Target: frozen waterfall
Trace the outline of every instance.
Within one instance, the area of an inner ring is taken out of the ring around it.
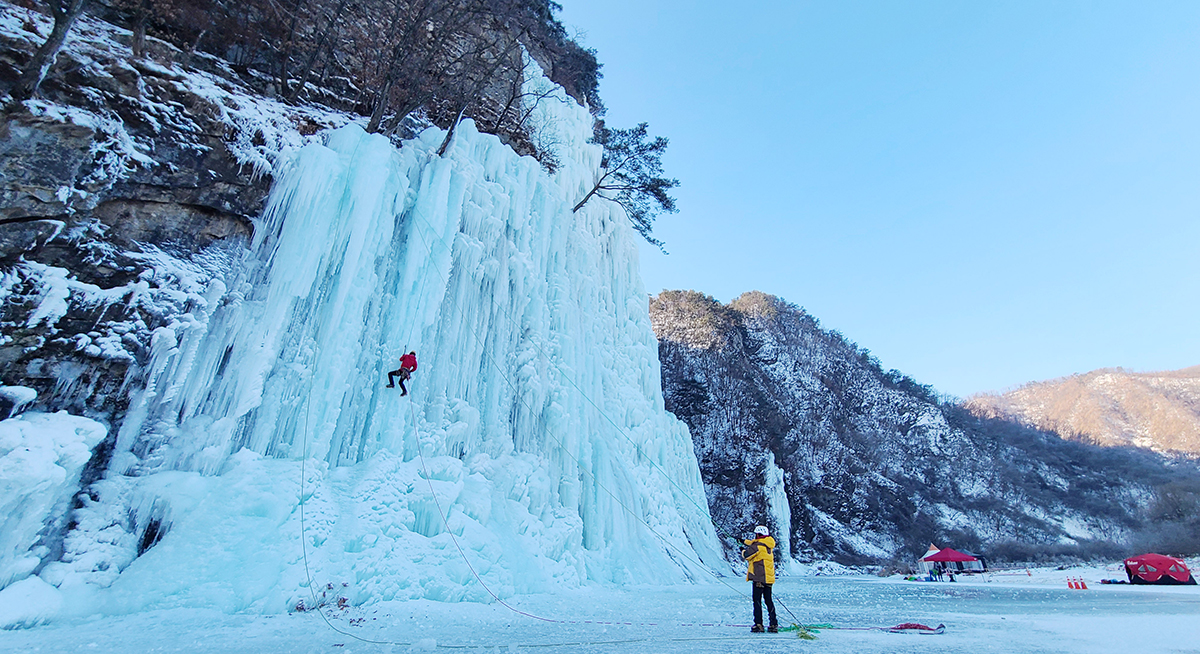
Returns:
[[[324,142],[286,153],[250,252],[237,273],[211,283],[189,313],[154,335],[151,380],[121,428],[111,468],[65,543],[65,555],[38,575],[63,594],[65,610],[113,612],[181,606],[278,612],[311,598],[301,553],[300,488],[306,509],[303,532],[313,584],[357,603],[386,599],[487,600],[450,536],[491,589],[503,596],[590,583],[669,583],[707,574],[704,565],[722,566],[689,433],[663,406],[657,350],[638,269],[635,235],[621,209],[603,200],[571,212],[594,180],[601,152],[589,143],[592,117],[560,92],[535,109],[543,139],[556,145],[561,167],[554,176],[465,120],[445,157],[435,155],[445,133],[433,128],[397,150],[387,139],[350,125],[328,134]],[[386,374],[409,349],[420,361],[407,398],[384,386]]]

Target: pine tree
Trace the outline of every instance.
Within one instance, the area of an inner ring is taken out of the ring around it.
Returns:
[[[661,159],[669,140],[661,136],[649,139],[648,124],[644,122],[632,129],[609,129],[600,121],[597,125],[592,142],[601,145],[604,149],[601,165],[602,174],[590,191],[573,209],[576,213],[595,195],[614,201],[624,208],[634,227],[648,242],[661,248],[664,243],[652,237],[652,223],[659,213],[676,213],[675,200],[667,192],[679,184],[678,180],[663,177]]]

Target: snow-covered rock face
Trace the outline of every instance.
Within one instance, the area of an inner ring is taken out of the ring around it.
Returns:
[[[180,298],[179,310],[152,333],[143,389],[132,394],[105,478],[89,487],[57,561],[46,562],[38,576],[62,593],[64,612],[119,611],[186,605],[272,612],[344,597],[354,603],[396,598],[476,600],[592,582],[647,583],[684,581],[721,562],[687,428],[664,410],[657,354],[638,271],[634,233],[620,209],[597,199],[575,214],[570,210],[594,180],[601,152],[589,143],[592,117],[559,91],[534,111],[544,141],[556,144],[560,168],[554,176],[465,121],[444,157],[435,154],[446,133],[432,129],[400,148],[353,125],[329,132],[322,141],[284,152],[274,163],[275,181],[253,242],[240,262],[212,269]],[[405,398],[383,384],[409,349],[420,361]]]
[[[747,293],[726,306],[698,293],[670,291],[651,299],[650,314],[659,340],[667,408],[690,425],[715,521],[719,527],[737,534],[765,521],[799,560],[830,557],[849,563],[916,560],[931,540],[945,546],[982,549],[989,556],[1005,545],[1009,555],[1022,556],[1020,544],[1069,544],[1092,541],[1124,541],[1139,525],[1153,485],[1172,475],[1152,456],[1090,448],[1002,421],[979,420],[954,405],[940,403],[930,390],[893,371],[884,373],[870,357],[835,332],[825,331],[800,308],[759,292]]]
[[[118,425],[126,412],[130,391],[144,383],[153,332],[204,301],[204,289],[212,278],[226,276],[249,240],[272,180],[274,159],[282,148],[302,145],[319,126],[343,125],[350,117],[260,98],[219,61],[202,55],[190,60],[208,72],[175,65],[182,53],[157,39],[148,40],[150,58],[135,61],[128,50],[129,32],[85,15],[75,24],[51,74],[24,111],[7,111],[0,135],[0,303],[0,383],[34,388],[38,397],[29,410],[53,412],[63,409]],[[26,61],[51,29],[48,16],[0,1],[0,60]],[[0,418],[12,408],[0,395]]]

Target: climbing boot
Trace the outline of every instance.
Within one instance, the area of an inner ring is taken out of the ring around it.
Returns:
[[[764,628],[762,624],[756,624],[752,626],[751,631],[753,633],[764,633]]]
[[[770,633],[778,633],[779,629],[778,625],[771,625],[767,627],[767,632]]]

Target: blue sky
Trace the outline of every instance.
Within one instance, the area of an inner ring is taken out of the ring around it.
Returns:
[[[895,368],[944,392],[961,396],[1106,367],[1161,371],[1200,364],[1200,2],[712,2],[705,0],[564,0],[560,18],[604,63],[601,91],[613,128],[649,121],[651,132],[671,139],[666,172],[679,180],[679,213],[660,217],[654,229],[671,254],[643,246],[640,259],[647,290],[695,289],[725,302],[748,290],[763,290],[795,303]]]

